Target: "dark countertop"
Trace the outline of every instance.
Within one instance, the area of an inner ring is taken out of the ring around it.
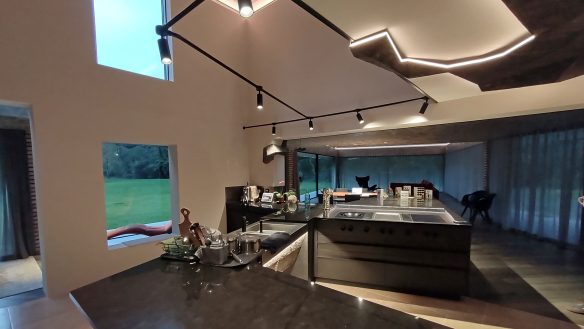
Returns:
[[[87,315],[95,328],[102,329],[151,328],[155,329],[202,328],[212,329],[219,328],[335,328],[447,328],[440,325],[391,309],[372,303],[281,273],[255,265],[236,270],[156,259],[73,291],[71,296]]]
[[[287,222],[306,223],[313,219],[327,219],[327,214],[323,211],[322,204],[312,204],[306,212],[306,205],[299,203],[295,209],[290,209],[289,205],[285,204],[273,204],[275,212],[266,215],[261,217],[262,220],[266,220],[282,222]],[[444,209],[456,220],[470,225],[467,221],[454,212],[447,208],[443,203],[436,199],[427,200],[413,199],[400,200],[399,198],[389,198],[384,200],[383,207],[391,207],[397,210],[421,210]],[[380,206],[376,197],[370,197],[347,203],[335,203],[332,207],[336,205],[343,206]],[[258,207],[261,205],[253,205]]]

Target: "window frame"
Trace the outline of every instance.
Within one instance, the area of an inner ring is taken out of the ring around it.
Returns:
[[[95,59],[96,64],[100,66],[129,73],[138,75],[144,77],[152,78],[158,80],[174,82],[174,72],[173,68],[174,62],[167,65],[163,64],[163,70],[164,78],[155,77],[150,75],[140,73],[126,69],[103,64],[99,62],[98,50],[99,48],[97,34],[97,20],[95,8],[95,2],[100,0],[91,0],[92,2],[93,27],[94,31]],[[171,11],[170,0],[160,0],[161,9],[161,13],[162,17],[160,25],[164,25],[168,22]],[[172,58],[174,58],[173,45],[173,38],[168,37],[167,39]],[[153,32],[156,26],[152,26],[152,30]]]
[[[127,144],[136,145],[159,146],[167,147],[168,151],[169,182],[170,186],[171,201],[171,213],[172,229],[171,233],[166,233],[154,236],[147,236],[139,234],[128,235],[110,240],[107,239],[107,228],[105,179],[103,172],[103,155],[100,157],[102,162],[100,171],[102,180],[102,194],[103,198],[102,202],[104,230],[104,237],[108,250],[112,250],[165,240],[179,234],[180,212],[179,192],[178,169],[178,146],[174,144],[149,144],[133,142],[115,141],[108,140],[100,142],[100,153],[103,152],[103,144]]]
[[[335,179],[334,186],[330,187],[334,189],[338,183],[337,175],[338,175],[337,156],[324,155],[316,153],[308,152],[297,152],[297,158],[302,154],[315,155],[315,184],[316,190],[308,193],[310,196],[310,200],[314,199],[318,197],[320,187],[319,184],[320,159],[322,157],[332,158],[334,163],[333,167],[335,171]],[[304,194],[300,194],[300,182],[298,182],[298,193],[300,201],[305,201]],[[297,171],[300,169],[298,165]]]

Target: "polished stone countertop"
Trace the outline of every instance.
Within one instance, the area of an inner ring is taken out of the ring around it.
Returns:
[[[445,210],[460,224],[468,224],[468,222],[457,214],[449,209],[441,202],[437,199],[417,199],[411,198],[402,200],[398,198],[387,198],[382,205],[379,204],[376,197],[370,197],[347,203],[343,202],[333,203],[332,207],[337,206],[347,206],[351,207],[368,206],[380,206],[393,208],[397,210],[407,211],[426,210]],[[266,220],[284,222],[293,222],[297,223],[308,222],[314,219],[328,219],[328,213],[323,210],[322,204],[311,204],[309,207],[299,202],[295,207],[284,204],[273,204],[278,209],[274,212],[263,216],[261,220]]]
[[[97,329],[153,329],[204,328],[209,329],[222,328],[252,328],[256,329],[301,328],[447,328],[431,322],[305,281],[292,276],[255,265],[235,270],[202,265],[156,259],[73,291],[71,296]]]

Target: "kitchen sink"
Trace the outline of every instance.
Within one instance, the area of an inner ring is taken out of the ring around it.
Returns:
[[[274,233],[287,233],[291,235],[298,231],[307,224],[295,223],[284,223],[262,222],[262,232],[260,232],[260,223],[256,222],[247,226],[247,231],[241,234],[246,234],[250,235],[252,234],[261,236],[266,237]]]

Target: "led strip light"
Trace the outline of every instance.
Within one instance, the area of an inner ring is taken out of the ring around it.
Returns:
[[[355,150],[378,149],[388,149],[409,148],[413,148],[436,147],[445,147],[449,145],[451,143],[436,143],[434,144],[421,144],[399,145],[391,145],[369,146],[365,146],[343,147],[336,147],[333,149],[338,150]]]
[[[483,57],[450,64],[447,64],[414,58],[402,57],[396,45],[388,31],[383,31],[378,33],[368,36],[350,43],[349,47],[355,47],[381,38],[386,37],[400,62],[408,62],[445,69],[453,68],[485,62],[500,58],[505,56],[528,43],[535,39],[535,35],[532,35],[501,52],[491,55]]]

